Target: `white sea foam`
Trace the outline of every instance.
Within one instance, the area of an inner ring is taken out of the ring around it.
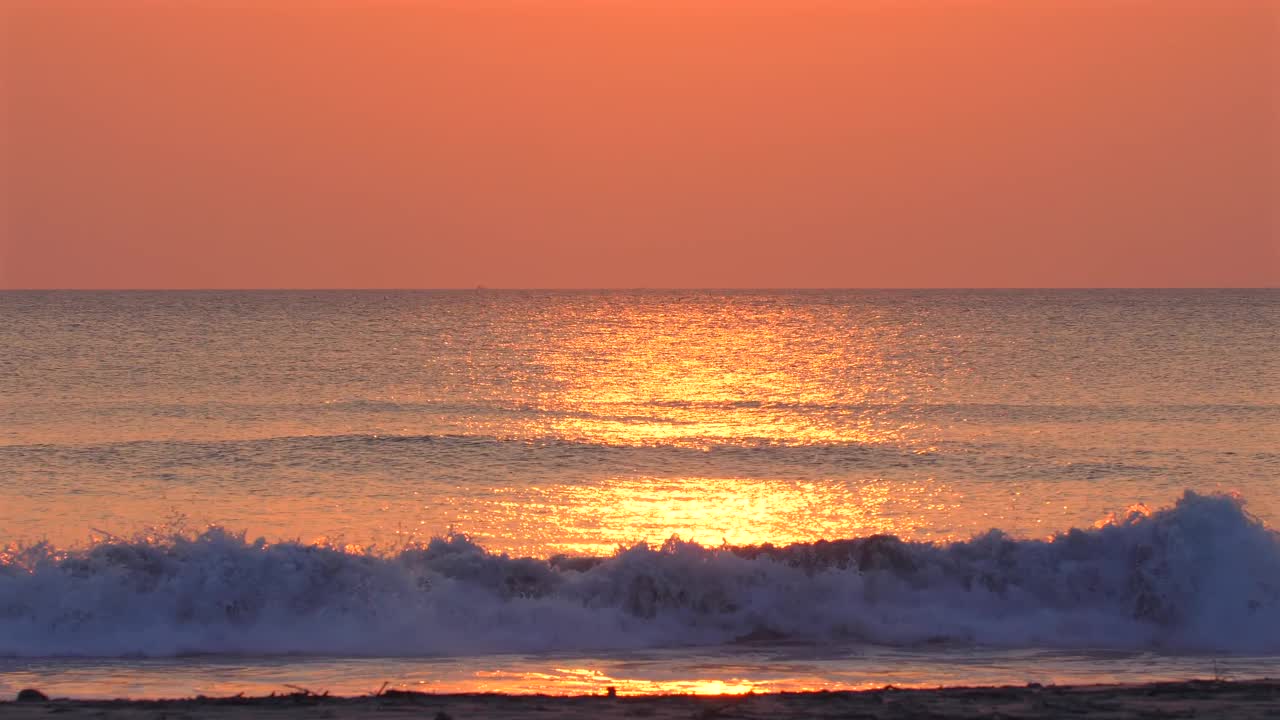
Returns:
[[[899,645],[974,644],[1003,647],[1163,649],[1181,651],[1280,653],[1280,535],[1250,517],[1236,498],[1188,493],[1173,507],[1094,529],[1072,530],[1047,541],[1014,539],[996,531],[951,546],[913,543],[886,536],[788,546],[709,548],[672,539],[661,547],[636,546],[606,558],[517,559],[491,553],[460,535],[384,557],[291,543],[265,544],[218,529],[156,542],[109,541],[69,554],[41,545],[8,553],[0,564],[0,655],[166,656],[187,653],[413,655],[459,655],[511,651],[597,650],[774,639],[817,642],[854,641]]]

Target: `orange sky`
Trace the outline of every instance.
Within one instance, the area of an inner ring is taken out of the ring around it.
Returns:
[[[642,287],[1251,286],[1280,285],[1280,3],[1276,0],[658,0],[273,1],[0,0],[0,213],[0,287]]]

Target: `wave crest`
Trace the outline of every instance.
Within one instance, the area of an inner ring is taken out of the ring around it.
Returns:
[[[161,540],[109,541],[68,553],[40,544],[0,555],[0,655],[162,656],[188,653],[404,655],[461,655],[515,651],[599,650],[773,639],[810,642],[853,641],[898,645],[971,643],[999,647],[1156,649],[1160,650],[1280,653],[1280,536],[1249,515],[1237,498],[1188,492],[1175,506],[1146,515],[1137,512],[1102,527],[1070,530],[1047,540],[1020,540],[995,529],[967,541],[943,545],[910,542],[886,535],[784,546],[706,547],[673,538],[657,548],[642,544],[603,558],[510,558],[455,534],[387,557],[296,543],[269,544],[219,529]]]

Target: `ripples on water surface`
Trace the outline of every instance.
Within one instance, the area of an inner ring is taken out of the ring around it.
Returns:
[[[891,534],[905,540],[954,542],[998,527],[1012,539],[1039,539],[1130,511],[1169,507],[1186,491],[1239,493],[1251,514],[1273,527],[1280,522],[1280,291],[480,292],[0,292],[0,546],[49,540],[55,553],[103,538],[127,548],[154,527],[198,532],[211,523],[274,542],[290,538],[386,555],[456,529],[493,553],[544,558],[559,554],[603,556],[641,541],[659,544],[674,535],[712,547],[779,544]],[[12,608],[31,600],[10,576],[0,576]],[[1245,581],[1280,588],[1280,577]]]
[[[389,544],[458,528],[492,548],[523,554],[606,551],[621,543],[664,540],[673,533],[710,543],[788,542],[888,532],[919,539],[959,538],[994,527],[1033,537],[1089,523],[1131,504],[1168,505],[1185,489],[1240,491],[1254,513],[1274,522],[1280,515],[1274,481],[1280,462],[1280,294],[1275,291],[909,292],[648,292],[560,293],[478,292],[0,293],[0,473],[0,526],[9,540],[47,538],[62,544],[86,541],[92,527],[122,535],[179,513],[195,526],[216,522],[257,535]]]

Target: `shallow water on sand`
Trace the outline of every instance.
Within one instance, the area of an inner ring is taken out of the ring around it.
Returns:
[[[164,660],[0,660],[0,696],[10,696],[25,687],[38,687],[51,696],[86,698],[116,697],[145,698],[246,695],[256,696],[305,690],[344,696],[365,695],[385,688],[439,693],[490,692],[529,694],[602,694],[611,686],[624,695],[665,694],[732,694],[762,692],[975,685],[1134,683],[1195,678],[1256,679],[1275,675],[1276,658],[1264,656],[1185,656],[1140,652],[1069,652],[956,649],[819,648],[793,647],[720,648],[714,651],[658,650],[611,655],[506,655],[453,658],[295,658],[196,657]]]

